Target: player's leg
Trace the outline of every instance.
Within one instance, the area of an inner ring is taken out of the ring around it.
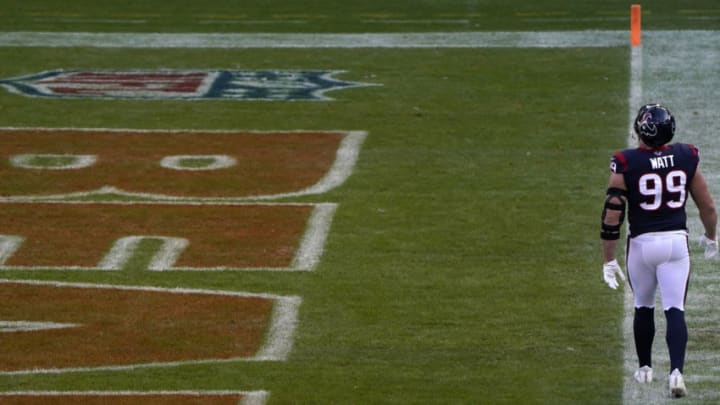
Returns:
[[[639,382],[648,382],[652,380],[652,348],[655,332],[654,313],[655,295],[657,284],[654,267],[647,264],[646,252],[654,242],[654,238],[643,237],[642,235],[629,241],[627,253],[627,265],[629,281],[633,291],[635,309],[633,323],[634,338],[638,360],[638,370],[635,377]]]
[[[676,397],[685,396],[687,392],[682,377],[688,337],[688,333],[684,313],[684,307],[690,271],[690,263],[686,237],[678,237],[673,244],[671,261],[658,267],[658,280],[665,314],[667,322],[666,340],[669,352],[671,373],[670,380],[671,395]]]

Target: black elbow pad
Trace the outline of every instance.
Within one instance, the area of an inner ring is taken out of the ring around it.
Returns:
[[[609,188],[603,209],[601,220],[601,231],[600,235],[602,240],[615,240],[619,239],[621,226],[624,222],[626,205],[625,190],[614,188]],[[605,218],[608,210],[615,210],[621,212],[618,224],[612,225],[605,224]],[[613,202],[619,200],[621,203]]]

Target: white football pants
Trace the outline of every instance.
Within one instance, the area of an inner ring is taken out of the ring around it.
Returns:
[[[634,307],[645,307],[654,308],[656,290],[659,285],[663,310],[667,310],[673,307],[683,311],[690,272],[690,262],[688,242],[688,234],[684,231],[671,231],[642,234],[629,240],[627,254],[627,270],[634,297]]]

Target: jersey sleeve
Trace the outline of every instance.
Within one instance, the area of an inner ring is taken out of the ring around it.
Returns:
[[[687,169],[691,179],[693,178],[699,166],[699,151],[694,145],[690,144],[686,144],[687,149],[690,156],[691,167]]]
[[[627,160],[622,152],[617,152],[611,157],[610,166],[610,171],[614,173],[624,173],[627,169]]]
[[[687,144],[688,148],[689,149],[692,156],[696,165],[698,164],[700,159],[699,154],[699,152],[696,146],[692,144]]]
[[[692,144],[679,144],[680,148],[680,152],[683,157],[682,161],[685,162],[684,167],[685,170],[691,173],[695,172],[699,164],[700,159],[699,154],[697,147]]]

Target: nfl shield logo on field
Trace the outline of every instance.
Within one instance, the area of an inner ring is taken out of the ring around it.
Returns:
[[[147,71],[76,71],[54,70],[33,75],[4,80],[0,80],[0,84],[19,94],[37,97],[64,98],[135,99],[182,99],[187,100],[210,99],[259,100],[330,100],[323,93],[333,90],[369,85],[364,83],[343,81],[332,76],[343,71],[313,70],[227,70],[205,71],[173,71],[169,70]]]

